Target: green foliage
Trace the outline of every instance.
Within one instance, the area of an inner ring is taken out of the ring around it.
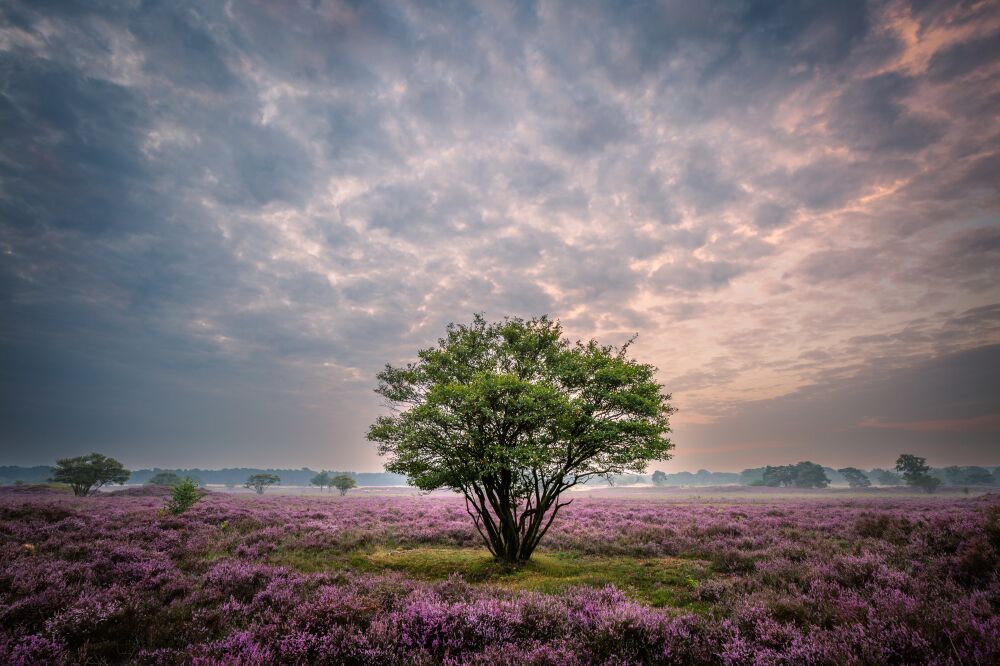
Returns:
[[[266,487],[280,483],[280,477],[274,474],[265,473],[250,475],[244,485],[244,487],[254,489],[257,494],[263,494]]]
[[[325,487],[330,486],[331,478],[328,472],[322,471],[313,476],[309,483],[312,485],[318,486],[321,490]]]
[[[984,485],[989,486],[994,485],[994,478],[988,469],[977,466],[968,466],[964,467],[954,466],[943,468],[943,473],[949,485]]]
[[[92,453],[86,456],[59,459],[50,481],[69,484],[76,496],[85,496],[109,483],[125,484],[131,474],[119,461],[98,453]]]
[[[357,484],[354,478],[345,474],[334,476],[329,481],[329,485],[336,488],[340,491],[341,496],[345,496],[349,489],[355,488]]]
[[[181,477],[172,472],[159,472],[146,482],[150,485],[160,485],[173,486],[181,482]]]
[[[171,496],[166,505],[167,511],[173,515],[179,515],[185,512],[201,499],[203,494],[199,489],[197,482],[190,477],[187,477],[179,481],[171,488]]]
[[[789,465],[782,466],[768,466],[764,468],[761,480],[762,485],[773,487],[784,487],[792,485],[793,477],[793,466]]]
[[[896,470],[901,474],[907,485],[923,489],[926,493],[932,493],[941,484],[941,480],[932,476],[929,474],[930,468],[926,463],[926,459],[910,454],[901,454],[896,461]]]
[[[862,488],[871,486],[871,482],[866,474],[860,469],[853,467],[848,467],[837,470],[838,472],[844,476],[851,488]]]
[[[903,485],[904,481],[900,475],[893,471],[877,468],[876,468],[871,471],[870,478],[874,479],[877,484],[884,486],[894,486]]]
[[[776,487],[822,488],[829,486],[829,480],[821,466],[808,461],[803,461],[795,465],[769,466],[765,467],[760,480],[762,485]],[[750,485],[757,485],[752,481]]]
[[[470,325],[450,325],[437,346],[419,351],[417,361],[402,367],[387,366],[379,375],[378,393],[398,409],[393,416],[380,417],[370,428],[368,439],[379,444],[379,453],[390,457],[385,469],[407,475],[411,484],[423,490],[449,488],[462,493],[479,534],[495,556],[513,563],[527,561],[563,503],[558,500],[565,490],[592,477],[644,472],[649,461],[667,459],[673,446],[669,439],[670,397],[654,379],[655,367],[627,358],[628,343],[620,348],[563,340],[561,324],[544,317],[528,320],[510,318],[491,324],[478,314]]]
[[[828,486],[830,482],[823,469],[820,465],[807,461],[803,461],[794,466],[794,479],[793,486],[801,488],[824,488]]]

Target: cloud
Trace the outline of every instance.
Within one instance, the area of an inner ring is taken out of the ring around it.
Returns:
[[[828,372],[808,386],[781,396],[734,405],[730,412],[708,423],[681,423],[676,429],[676,436],[710,453],[712,466],[723,470],[762,464],[786,464],[804,458],[835,467],[851,464],[865,467],[886,466],[904,451],[927,457],[932,465],[959,464],[989,464],[995,451],[996,433],[1000,431],[1000,399],[992,388],[994,374],[1000,367],[1000,345],[991,345],[910,363],[884,361],[839,372]],[[872,409],[880,409],[882,416],[871,417]],[[739,444],[738,455],[726,447]]]
[[[918,82],[913,78],[891,72],[858,80],[847,87],[838,97],[828,115],[828,127],[853,149],[863,151],[890,151],[911,152],[919,150],[935,142],[943,130],[943,126],[926,114],[913,113],[904,105],[904,101],[915,93]]]
[[[381,407],[369,389],[384,362],[402,362],[471,313],[561,316],[571,336],[620,342],[639,331],[635,352],[655,364],[691,423],[711,424],[744,406],[749,409],[835,381],[859,391],[866,367],[895,372],[999,342],[997,255],[999,134],[992,129],[1000,83],[995,52],[996,3],[669,3],[620,6],[583,2],[400,6],[392,2],[209,5],[197,3],[84,6],[11,2],[0,8],[0,362],[0,454],[12,462],[38,462],[95,447],[135,464],[294,464],[371,469],[380,464],[363,433]],[[851,424],[873,414],[892,424],[933,418],[880,409],[892,396],[880,393]],[[776,449],[798,445],[773,423],[754,440]],[[870,443],[896,446],[894,429],[866,428],[850,434]],[[697,466],[701,450],[730,444],[677,438]]]
[[[740,275],[745,269],[732,263],[715,261],[689,263],[684,265],[670,264],[661,267],[653,274],[652,278],[660,287],[685,291],[717,290],[729,284],[731,280]]]
[[[866,247],[862,248],[831,250],[817,252],[809,255],[798,264],[793,273],[815,282],[843,280],[860,274],[869,273],[873,264],[878,260],[878,252],[875,248]]]

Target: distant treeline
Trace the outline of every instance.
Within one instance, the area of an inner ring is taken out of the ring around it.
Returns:
[[[703,469],[693,472],[666,473],[658,471],[650,475],[629,474],[613,476],[610,481],[616,486],[647,484],[668,486],[766,485],[773,482],[771,477],[778,478],[781,485],[796,485],[794,475],[786,478],[780,475],[780,470],[787,469],[791,472],[797,466],[772,467],[772,475],[765,480],[766,467],[751,468],[738,472],[713,472]],[[142,485],[159,472],[172,472],[183,478],[189,476],[204,484],[240,486],[253,474],[274,474],[280,477],[282,485],[307,486],[318,471],[309,468],[291,469],[232,468],[214,470],[153,468],[132,471],[129,483]],[[1000,486],[1000,467],[962,466],[952,466],[943,468],[932,468],[929,473],[944,485],[955,486]],[[48,481],[54,471],[51,466],[0,466],[0,485],[9,485],[19,481],[23,483],[43,483]],[[354,478],[359,486],[406,486],[406,477],[388,472],[369,472],[329,471],[330,475],[346,474]],[[861,470],[873,485],[891,486],[905,484],[901,476],[891,469],[876,468],[868,471]],[[848,485],[848,480],[838,471],[829,467],[821,467],[831,485]],[[592,479],[591,484],[605,483],[603,478]],[[773,474],[777,469],[779,476]]]
[[[648,484],[660,486],[776,485],[800,486],[809,487],[822,486],[822,477],[816,473],[821,468],[829,485],[848,485],[849,481],[842,473],[832,467],[821,467],[808,462],[795,465],[749,468],[738,472],[714,472],[703,469],[693,473],[686,471],[675,473],[654,472],[651,476],[630,474],[613,476],[610,480],[613,486]],[[1000,486],[1000,467],[962,466],[951,466],[943,468],[931,468],[929,474],[949,486]],[[873,485],[888,486],[905,485],[903,478],[893,468],[875,468],[867,471],[858,470]],[[591,484],[604,483],[602,478],[592,479]],[[770,468],[770,473],[764,478]]]
[[[300,486],[309,486],[311,480],[319,471],[308,468],[292,469],[231,468],[215,470],[194,468],[187,469],[155,468],[149,469],[132,470],[129,480],[130,484],[144,484],[159,472],[171,472],[181,477],[191,477],[204,484],[240,486],[244,484],[249,476],[257,474],[274,474],[281,478],[281,485]],[[25,483],[43,483],[49,480],[55,468],[48,466],[22,467],[15,466],[0,466],[0,484],[8,485],[19,481]],[[359,486],[395,486],[406,485],[406,477],[397,474],[382,472],[370,472],[328,471],[331,476],[346,474],[354,478]]]

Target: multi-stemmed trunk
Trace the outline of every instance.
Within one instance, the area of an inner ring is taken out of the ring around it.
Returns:
[[[573,500],[560,501],[561,493],[572,485],[559,480],[555,482],[540,482],[525,492],[516,492],[509,474],[505,473],[492,477],[486,477],[462,489],[466,502],[466,508],[487,548],[496,559],[506,564],[517,566],[527,562],[553,522],[559,510]]]

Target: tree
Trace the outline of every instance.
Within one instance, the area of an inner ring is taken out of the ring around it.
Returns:
[[[824,488],[828,486],[830,482],[822,466],[808,461],[804,461],[796,464],[792,469],[793,486],[800,488]]]
[[[794,467],[790,465],[778,466],[769,466],[764,468],[761,480],[763,485],[773,487],[786,487],[793,484],[795,477]]]
[[[819,465],[806,460],[793,465],[773,466],[766,466],[763,470],[759,483],[755,480],[750,482],[750,485],[761,485],[773,487],[786,487],[793,486],[801,488],[825,488],[830,484],[824,469]],[[752,470],[744,470],[745,473]]]
[[[274,474],[266,473],[260,473],[249,476],[243,487],[249,488],[253,488],[257,494],[263,494],[266,487],[280,483],[280,477]]]
[[[978,466],[965,467],[965,476],[964,483],[970,485],[985,485],[989,486],[994,485],[994,480],[993,476],[988,469]]]
[[[953,466],[949,466],[942,470],[945,477],[949,485],[993,485],[994,480],[992,474],[985,468],[977,466],[969,466],[965,467]]]
[[[844,476],[851,488],[862,488],[871,486],[871,482],[865,472],[855,467],[847,467],[838,470],[839,473]]]
[[[907,485],[921,488],[928,493],[932,493],[941,483],[940,479],[934,478],[929,474],[930,468],[926,463],[926,459],[910,454],[901,454],[897,459],[895,468],[902,476]]]
[[[394,415],[381,417],[369,428],[368,439],[379,444],[379,454],[390,456],[385,469],[407,475],[411,484],[425,491],[447,487],[463,494],[467,511],[487,548],[499,560],[513,565],[527,561],[567,501],[562,493],[592,477],[644,472],[648,462],[667,459],[673,446],[669,439],[670,397],[654,379],[655,367],[627,358],[630,341],[619,348],[600,345],[595,341],[571,343],[563,338],[561,324],[544,316],[529,320],[510,318],[491,324],[478,314],[468,326],[451,324],[436,346],[418,351],[418,360],[403,367],[387,366],[378,376],[377,392],[394,408]]]
[[[343,474],[332,477],[330,480],[329,485],[336,488],[340,491],[341,496],[346,495],[349,489],[356,487],[357,484],[354,478],[346,474]]]
[[[652,475],[652,483],[657,486],[662,486],[666,485],[667,479],[667,475],[663,472],[657,469]]]
[[[171,472],[161,471],[156,474],[147,481],[147,484],[152,485],[157,485],[174,486],[181,482],[181,478],[175,473]]]
[[[171,489],[171,497],[168,501],[165,508],[170,513],[174,515],[179,515],[185,512],[201,499],[203,494],[200,490],[197,481],[190,477],[185,477],[183,480],[179,480]]]
[[[884,486],[894,486],[903,485],[903,478],[895,472],[890,470],[876,468],[871,471],[871,478],[874,478],[877,484]]]
[[[98,453],[92,453],[86,456],[59,459],[50,481],[69,484],[76,496],[85,496],[109,483],[125,484],[131,474],[119,461]]]
[[[324,471],[318,473],[310,479],[310,484],[320,487],[321,492],[324,487],[327,487],[331,485],[331,478],[328,472]]]
[[[947,484],[952,485],[963,485],[965,476],[963,469],[957,466],[949,466],[941,470],[946,480]]]

